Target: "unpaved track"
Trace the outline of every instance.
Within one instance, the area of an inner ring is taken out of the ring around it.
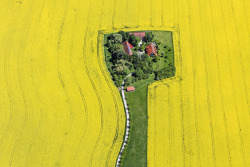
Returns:
[[[116,166],[118,167],[121,161],[121,157],[125,148],[127,144],[127,141],[129,137],[130,122],[129,117],[130,119],[129,114],[129,110],[127,104],[125,95],[124,90],[125,80],[133,74],[134,73],[131,73],[127,75],[124,79],[122,83],[121,91],[122,93],[122,98],[125,110],[126,116],[126,121],[125,134],[121,149],[120,148],[120,152],[117,159]]]

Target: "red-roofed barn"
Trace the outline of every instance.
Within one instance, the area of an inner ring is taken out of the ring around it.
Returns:
[[[135,88],[133,87],[127,87],[127,92],[131,92],[135,91]]]
[[[131,49],[134,47],[127,41],[125,41],[121,43],[123,45],[124,49],[124,50],[128,55],[132,55],[133,53]]]
[[[149,44],[146,48],[146,51],[147,55],[151,56],[156,55],[157,57],[157,50],[155,46],[154,47],[153,43]]]

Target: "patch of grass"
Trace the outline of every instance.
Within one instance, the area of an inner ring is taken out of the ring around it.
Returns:
[[[174,52],[173,43],[172,32],[170,31],[152,31],[152,32],[154,36],[153,42],[154,41],[159,41],[162,43],[158,46],[160,50],[161,51],[157,53],[160,54],[163,52],[164,52],[164,57],[167,56],[167,58],[165,58],[161,61],[165,62],[163,61],[167,60],[167,63],[163,63],[167,65],[170,63],[172,63],[174,66]],[[161,63],[163,62],[158,62]]]
[[[155,70],[159,70],[163,68],[168,66],[170,60],[168,59],[163,58],[165,57],[161,57],[159,61],[154,63],[153,64],[153,69]]]
[[[148,84],[154,82],[154,76],[152,73],[149,78],[149,79],[139,81],[130,85],[135,87],[135,92],[125,92],[126,100],[127,98],[127,103],[129,104],[130,120],[130,136],[127,147],[126,151],[124,154],[122,162],[122,166],[124,167],[128,167],[137,166],[142,167],[147,166],[147,118],[148,120],[147,111],[147,94]]]

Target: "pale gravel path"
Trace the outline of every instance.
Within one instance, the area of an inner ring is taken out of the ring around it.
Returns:
[[[116,162],[116,167],[119,167],[119,165],[121,161],[121,156],[123,152],[123,150],[124,150],[127,143],[128,138],[129,134],[129,113],[126,100],[125,98],[124,87],[125,80],[133,74],[134,73],[130,73],[130,74],[126,76],[122,83],[122,90],[121,88],[123,102],[124,104],[126,115],[126,132],[122,146],[120,150],[119,155]]]

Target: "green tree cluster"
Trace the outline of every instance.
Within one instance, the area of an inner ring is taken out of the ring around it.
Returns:
[[[128,42],[130,34],[128,32],[120,31],[119,30],[118,34],[122,35],[122,41],[123,41],[127,40]]]
[[[108,38],[109,41],[113,41],[113,43],[122,43],[123,39],[121,34],[111,34]]]
[[[141,52],[145,51],[146,47],[146,44],[143,40],[142,46],[141,44],[140,49]]]
[[[151,42],[153,40],[154,36],[152,32],[145,32],[145,36],[144,39],[146,43]]]
[[[140,80],[149,78],[149,74],[155,74],[155,79],[158,80],[173,76],[174,76],[175,70],[174,66],[171,63],[168,67],[155,71],[153,69],[153,64],[158,63],[161,58],[158,56],[151,57],[146,54],[141,55],[138,51],[144,51],[146,47],[146,43],[152,42],[154,36],[151,32],[147,32],[141,47],[138,46],[139,42],[140,42],[140,38],[136,37],[132,34],[131,35],[127,32],[121,31],[115,34],[110,34],[107,38],[106,44],[104,45],[108,48],[104,48],[111,53],[109,57],[105,60],[113,80],[116,86],[121,86],[123,80],[129,73],[134,72],[133,76],[129,77],[125,80],[125,85],[129,85],[134,82]],[[125,40],[129,41],[134,47],[133,49],[134,51],[132,56],[129,56],[124,50],[123,45],[120,44]],[[156,43],[160,43],[157,40]],[[163,53],[161,54],[166,56]]]
[[[134,47],[138,47],[137,51],[139,49],[138,45],[140,41],[140,38],[135,36],[136,35],[132,34],[129,36],[129,41]]]
[[[123,46],[119,43],[115,43],[111,45],[110,44],[109,51],[110,53],[114,53],[114,52],[119,50],[123,50]]]
[[[154,72],[155,74],[155,80],[159,80],[171,77],[175,75],[175,67],[171,64],[168,65],[168,66],[160,70]]]
[[[135,78],[135,76],[132,76],[128,77],[125,81],[125,86],[127,86],[137,81],[138,79]]]

